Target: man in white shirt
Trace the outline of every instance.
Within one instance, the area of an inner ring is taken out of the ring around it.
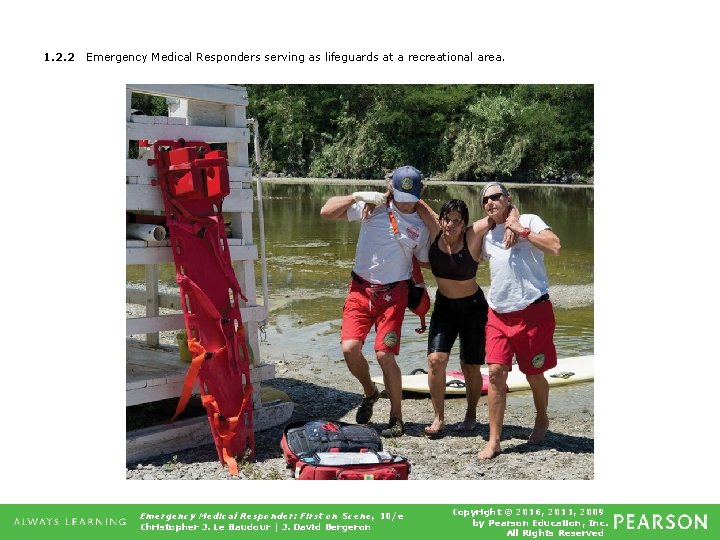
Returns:
[[[549,425],[547,413],[549,388],[544,372],[557,365],[557,356],[553,340],[555,325],[553,308],[549,298],[548,280],[544,262],[544,254],[559,255],[561,247],[559,238],[539,216],[531,214],[520,214],[519,219],[509,214],[511,197],[505,186],[496,181],[485,186],[481,195],[483,208],[497,226],[484,237],[483,257],[489,259],[491,283],[487,300],[490,308],[486,328],[485,360],[489,368],[488,406],[489,412],[489,442],[478,454],[479,459],[492,459],[501,452],[501,435],[506,404],[506,382],[515,355],[519,370],[525,374],[532,390],[536,413],[534,428],[529,437],[530,443],[539,443],[543,441]],[[508,249],[502,241],[507,227],[520,236],[518,243]]]
[[[360,221],[361,225],[349,290],[343,309],[341,336],[342,351],[349,370],[363,386],[364,397],[357,411],[356,422],[362,424],[368,423],[372,416],[373,406],[379,397],[378,389],[371,380],[368,363],[362,352],[362,346],[372,327],[376,330],[374,349],[383,374],[385,387],[390,401],[390,419],[388,428],[381,431],[382,435],[388,437],[404,435],[401,406],[402,390],[401,373],[394,357],[399,353],[402,323],[407,305],[408,289],[407,281],[411,275],[413,254],[422,263],[428,263],[428,229],[414,210],[422,189],[422,174],[413,166],[403,166],[393,172],[389,195],[375,192],[356,192],[351,195],[330,197],[321,210],[321,215],[324,219]]]

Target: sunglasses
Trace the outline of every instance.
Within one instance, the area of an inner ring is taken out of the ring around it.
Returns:
[[[459,226],[463,224],[464,221],[461,219],[450,219],[446,217],[442,220],[448,225]]]
[[[487,204],[488,200],[496,201],[500,200],[503,196],[503,194],[501,193],[496,193],[482,198],[482,203],[483,205]]]

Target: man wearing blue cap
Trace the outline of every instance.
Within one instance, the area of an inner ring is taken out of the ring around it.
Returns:
[[[404,166],[394,170],[388,193],[370,192],[356,192],[351,195],[330,197],[321,210],[321,216],[326,219],[360,221],[361,225],[349,290],[343,309],[341,336],[342,351],[349,370],[362,385],[364,396],[356,415],[356,423],[367,424],[372,416],[373,406],[379,397],[379,391],[371,379],[368,363],[362,352],[362,346],[372,327],[376,330],[374,349],[383,374],[384,383],[390,402],[390,419],[388,427],[380,432],[385,437],[401,436],[405,432],[401,408],[402,390],[401,373],[394,357],[399,353],[402,323],[407,305],[408,290],[407,280],[411,277],[413,255],[422,263],[428,263],[429,232],[415,210],[423,186],[421,173],[414,166]]]

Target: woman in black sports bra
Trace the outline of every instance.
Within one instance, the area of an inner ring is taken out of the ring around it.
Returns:
[[[486,217],[470,224],[467,205],[463,200],[454,199],[444,203],[438,216],[422,200],[417,207],[418,215],[422,218],[430,232],[430,238],[434,238],[429,250],[429,264],[438,286],[428,336],[428,382],[435,416],[430,426],[425,427],[425,433],[429,436],[439,436],[445,428],[444,401],[446,382],[446,371],[451,350],[458,335],[460,339],[460,362],[466,390],[467,408],[464,420],[457,426],[458,430],[465,431],[475,429],[477,404],[482,392],[483,380],[480,370],[485,358],[485,328],[488,306],[483,293],[475,279],[483,238],[494,224]],[[517,238],[506,238],[511,246]]]

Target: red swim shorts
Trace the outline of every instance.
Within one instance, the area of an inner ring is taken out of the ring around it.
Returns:
[[[486,330],[486,364],[507,364],[512,370],[512,359],[515,354],[521,372],[527,375],[533,375],[543,373],[557,365],[557,355],[553,339],[555,324],[554,314],[551,301],[547,300],[536,304],[532,304],[523,310],[509,313],[501,314],[489,309]]]
[[[374,350],[390,352],[398,355],[400,347],[401,330],[407,303],[407,283],[402,281],[389,288],[385,286],[370,287],[353,279],[350,284],[349,291],[343,309],[341,336],[341,341],[352,339],[364,342],[374,324],[376,334]]]

